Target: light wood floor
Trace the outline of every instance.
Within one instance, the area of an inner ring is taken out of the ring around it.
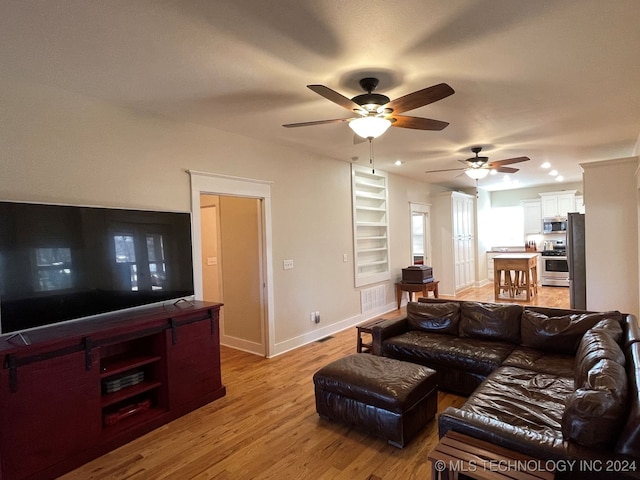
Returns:
[[[226,479],[233,480],[250,479],[305,480],[328,479],[359,480],[430,479],[430,464],[426,457],[438,440],[436,420],[432,421],[408,446],[400,450],[377,438],[363,434],[356,430],[320,419],[315,411],[312,376],[320,367],[333,360],[354,352],[356,340],[355,327],[322,341],[313,343],[272,359],[266,359],[225,347],[221,351],[223,381],[228,390],[225,397],[168,424],[61,477],[65,480],[114,479]],[[568,288],[541,287],[538,297],[532,303],[549,306],[568,307]],[[471,289],[456,298],[493,302],[493,286]],[[438,403],[439,411],[450,405],[461,405],[465,398],[439,392]],[[404,309],[384,316],[403,315]]]

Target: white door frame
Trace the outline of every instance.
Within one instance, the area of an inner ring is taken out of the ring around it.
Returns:
[[[271,207],[270,187],[273,182],[197,171],[187,170],[191,178],[191,198],[193,261],[194,287],[195,297],[198,301],[203,298],[201,235],[200,198],[202,194],[241,196],[261,199],[262,211],[263,256],[264,262],[263,268],[264,276],[264,297],[266,301],[265,315],[266,315],[265,327],[266,335],[265,355],[268,359],[275,350],[274,300],[273,287],[272,242]]]

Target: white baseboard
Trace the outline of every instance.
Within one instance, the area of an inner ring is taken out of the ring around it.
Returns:
[[[265,350],[262,344],[231,336],[221,334],[220,343],[225,346],[261,356],[265,356]]]
[[[397,310],[397,304],[393,302],[378,308],[340,321],[323,327],[319,327],[313,331],[304,334],[275,344],[274,351],[270,353],[269,358],[282,354],[331,335],[355,326],[368,320],[389,312]],[[354,354],[356,345],[354,336]]]

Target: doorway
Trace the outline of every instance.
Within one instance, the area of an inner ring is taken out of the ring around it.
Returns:
[[[270,186],[268,182],[190,171],[192,188],[192,217],[195,296],[197,300],[219,301],[225,304],[221,310],[221,344],[267,357],[274,350],[271,251]]]

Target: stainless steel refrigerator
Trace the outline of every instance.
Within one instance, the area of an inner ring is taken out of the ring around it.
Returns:
[[[567,227],[567,257],[569,278],[570,304],[570,308],[577,309],[586,310],[586,269],[585,246],[585,215],[578,213],[569,213]]]

